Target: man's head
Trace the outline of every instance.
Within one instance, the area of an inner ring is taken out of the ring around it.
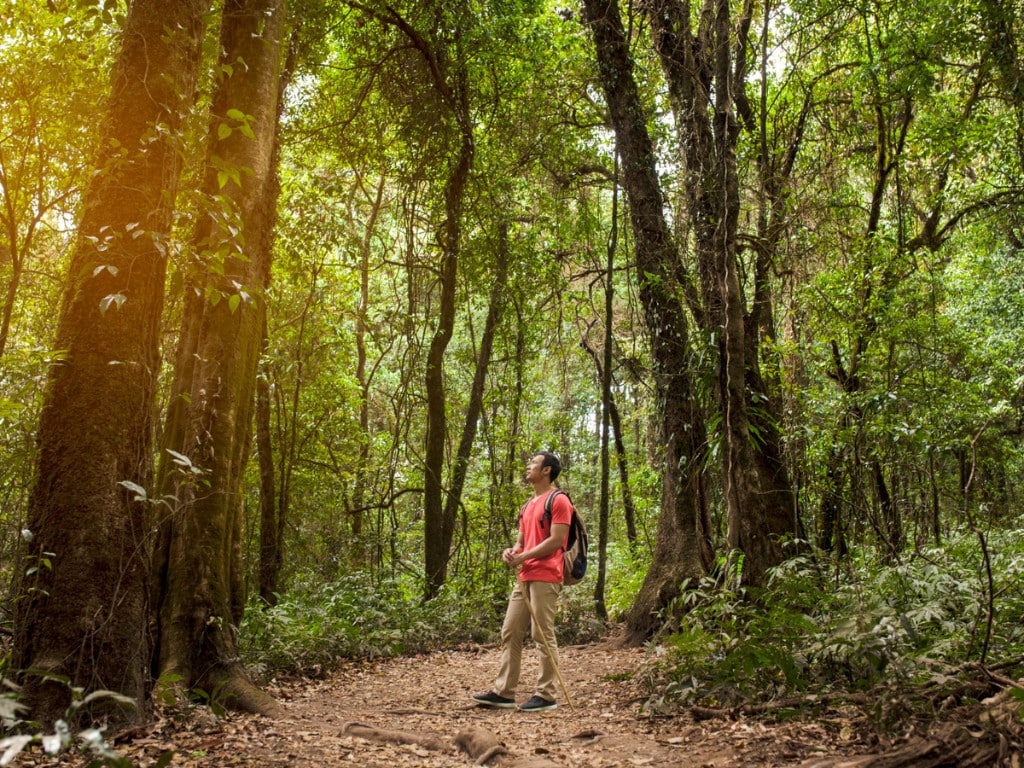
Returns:
[[[543,458],[540,467],[542,472],[544,468],[550,467],[550,479],[553,483],[561,472],[561,464],[559,458],[553,453],[546,451],[540,451],[535,455]]]

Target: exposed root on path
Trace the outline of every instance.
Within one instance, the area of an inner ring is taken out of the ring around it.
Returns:
[[[437,734],[385,729],[355,722],[347,722],[341,728],[342,733],[375,742],[402,745],[414,745],[439,753],[454,753],[456,747],[464,752],[478,765],[499,768],[557,768],[557,764],[545,758],[520,758],[511,754],[493,733],[479,726],[470,726],[460,731],[450,743]]]
[[[433,734],[424,734],[400,730],[383,729],[356,722],[349,722],[342,725],[341,733],[380,743],[403,744],[414,744],[433,751],[444,752],[453,752],[451,745],[439,737]]]
[[[279,717],[284,714],[284,709],[276,700],[251,682],[245,675],[235,674],[225,679],[221,690],[227,697],[227,703],[229,707],[237,711],[255,714],[270,718]]]
[[[997,768],[1001,766],[1020,766],[1024,757],[1024,726],[1020,719],[1021,704],[1006,690],[983,702],[976,716],[976,723],[969,726],[964,724],[974,718],[966,717],[958,721],[940,721],[934,724],[926,735],[913,737],[905,743],[883,753],[850,758],[818,761],[807,768],[928,768]]]

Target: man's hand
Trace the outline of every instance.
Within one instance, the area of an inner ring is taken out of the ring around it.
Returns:
[[[569,526],[565,524],[553,524],[549,537],[533,548],[524,552],[513,548],[506,549],[502,555],[502,561],[514,569],[523,565],[526,560],[543,558],[562,547],[569,530]]]

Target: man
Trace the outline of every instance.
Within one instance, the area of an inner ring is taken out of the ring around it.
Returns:
[[[518,708],[524,712],[556,709],[557,653],[554,625],[558,596],[562,586],[563,570],[562,550],[565,546],[572,516],[572,503],[563,492],[553,497],[550,519],[545,513],[545,505],[549,496],[557,491],[554,483],[561,471],[560,460],[552,453],[544,451],[533,456],[524,478],[533,488],[533,494],[520,511],[518,537],[515,546],[502,552],[502,561],[518,571],[518,579],[510,597],[501,634],[503,648],[499,672],[492,691],[471,697],[479,704],[492,707],[511,708],[515,706],[515,694],[520,672],[523,643],[532,625],[532,636],[541,651],[541,665],[535,694]],[[534,626],[531,617],[531,607],[537,621]]]

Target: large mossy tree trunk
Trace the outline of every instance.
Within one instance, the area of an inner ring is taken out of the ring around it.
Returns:
[[[692,224],[701,290],[702,310],[697,314],[705,336],[711,341],[716,359],[716,398],[722,426],[722,483],[728,517],[728,541],[731,550],[742,552],[744,581],[756,585],[763,583],[767,569],[783,560],[782,539],[796,532],[793,496],[778,439],[755,443],[751,434],[758,428],[749,386],[759,386],[758,397],[767,398],[757,364],[758,347],[747,335],[747,308],[740,276],[737,230],[740,210],[740,194],[737,170],[737,146],[742,129],[737,118],[737,101],[745,102],[746,46],[753,5],[746,3],[734,26],[728,0],[705,0],[696,16],[688,0],[647,0],[644,5],[651,24],[652,36],[667,82],[682,153],[688,216]],[[700,18],[697,30],[691,28],[691,19]]]
[[[27,522],[31,535],[17,605],[13,666],[25,673],[22,695],[32,718],[47,723],[64,716],[73,688],[114,690],[142,705],[147,695],[150,640],[147,631],[151,540],[148,508],[142,501],[152,480],[154,399],[160,363],[159,337],[170,230],[180,170],[182,124],[194,101],[206,4],[197,0],[137,0],[130,4],[122,44],[113,70],[112,87],[94,175],[87,189],[58,323],[55,362],[50,370],[39,429],[39,457]],[[132,719],[128,711],[114,714],[115,719]],[[47,675],[64,677],[67,682],[53,682]]]
[[[627,629],[630,641],[643,641],[657,628],[662,613],[678,595],[685,580],[701,577],[707,568],[703,558],[704,497],[699,470],[705,435],[703,419],[693,395],[689,359],[688,324],[683,303],[685,275],[681,273],[679,255],[666,220],[653,147],[633,73],[633,65],[616,0],[584,0],[585,14],[594,39],[600,75],[622,164],[622,182],[628,198],[630,220],[636,243],[636,268],[647,329],[650,337],[657,392],[661,411],[662,465],[662,500],[653,561],[639,593],[627,617]]]
[[[163,681],[222,697],[229,707],[264,713],[274,712],[276,704],[249,682],[238,660],[235,629],[241,619],[244,602],[241,556],[242,479],[249,451],[257,367],[260,352],[278,187],[275,170],[284,23],[284,0],[228,0],[223,11],[220,72],[212,104],[205,193],[212,209],[194,234],[198,258],[190,298],[186,304],[159,471],[159,486],[174,507],[161,523],[157,567],[158,649],[154,660]]]

